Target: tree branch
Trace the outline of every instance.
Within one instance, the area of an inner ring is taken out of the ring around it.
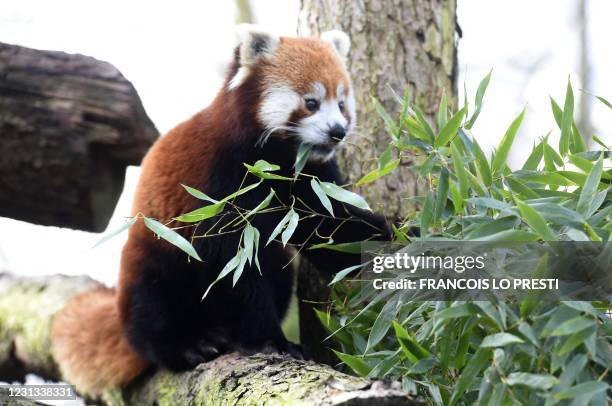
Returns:
[[[166,371],[149,371],[122,390],[107,391],[103,396],[103,402],[114,405],[141,404],[287,404],[299,403],[322,405],[364,405],[368,404],[389,405],[424,404],[410,398],[397,385],[355,377],[337,371],[328,366],[276,354],[258,354],[251,356],[228,354],[208,363],[202,364],[192,371],[177,374]],[[53,315],[74,294],[94,287],[99,284],[88,277],[73,277],[58,275],[35,278],[21,278],[6,274],[0,274],[0,380],[22,380],[25,373],[36,373],[47,379],[60,380],[59,372],[51,354],[50,328]]]

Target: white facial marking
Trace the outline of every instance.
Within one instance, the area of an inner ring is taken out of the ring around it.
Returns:
[[[297,110],[302,102],[302,97],[288,86],[284,85],[277,85],[269,88],[264,92],[262,102],[258,114],[259,119],[263,125],[268,130],[272,130],[279,127],[284,127],[288,125],[289,118],[293,112]]]

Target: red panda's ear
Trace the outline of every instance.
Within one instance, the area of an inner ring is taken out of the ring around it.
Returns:
[[[338,30],[331,30],[321,34],[320,38],[331,45],[341,57],[344,61],[348,55],[350,48],[350,39],[348,35],[342,31]]]
[[[273,54],[279,43],[279,38],[278,36],[266,31],[257,25],[249,24],[241,24],[236,27],[236,32],[240,43],[239,47],[240,51],[240,67],[247,67],[253,64],[258,58]]]

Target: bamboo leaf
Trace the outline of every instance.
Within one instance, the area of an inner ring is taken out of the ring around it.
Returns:
[[[208,201],[212,203],[218,203],[218,201],[214,199],[202,192],[194,188],[181,184],[182,187],[190,194],[198,199]]]
[[[137,217],[133,217],[126,222],[118,228],[115,230],[107,234],[95,244],[92,248],[94,248],[98,246],[119,234],[127,230],[136,223],[136,222],[138,218]]]
[[[496,174],[500,173],[504,166],[508,155],[517,133],[520,126],[524,118],[525,112],[525,108],[515,120],[511,124],[501,141],[499,145],[496,153],[493,160],[492,165],[492,172]]]
[[[563,156],[567,155],[569,149],[572,126],[573,120],[574,98],[573,92],[570,81],[568,80],[566,92],[565,101],[561,125],[561,134],[559,144],[559,153]]]
[[[545,219],[533,208],[517,198],[515,198],[517,206],[519,210],[524,221],[535,231],[537,232],[544,241],[556,241],[557,239],[555,234],[548,226]]]
[[[288,214],[290,215],[286,229],[283,232],[281,236],[281,241],[283,242],[283,246],[285,246],[295,231],[298,224],[300,218],[298,214],[297,214],[292,208]]]
[[[603,168],[603,154],[601,154],[599,158],[591,170],[585,182],[579,197],[576,209],[580,214],[586,214],[590,207],[597,192],[597,188],[601,179],[602,172]]]
[[[310,183],[313,190],[319,199],[321,203],[329,213],[333,216],[334,216],[333,210],[331,202],[322,188],[320,184],[316,179],[312,178]]]
[[[304,143],[299,146],[296,157],[296,160],[294,164],[294,174],[297,175],[301,173],[305,166],[307,162],[313,147],[311,144],[304,144]]]
[[[167,241],[173,245],[180,249],[196,260],[201,261],[201,259],[189,241],[174,231],[163,224],[155,220],[151,219],[145,216],[143,219],[146,226],[148,228],[161,238]]]
[[[223,211],[225,205],[225,201],[221,201],[214,204],[209,205],[181,215],[176,218],[177,221],[188,223],[198,222],[213,217]]]
[[[473,126],[481,111],[483,99],[491,77],[492,73],[492,68],[487,75],[483,78],[478,87],[475,99],[475,110],[473,114],[466,125],[466,128],[471,129]]]
[[[333,183],[327,182],[320,182],[320,185],[323,191],[329,196],[337,200],[354,206],[366,210],[371,210],[368,204],[362,197],[355,193],[347,190]]]
[[[439,136],[435,139],[434,146],[435,148],[439,148],[446,145],[457,133],[460,127],[462,122],[465,115],[465,107],[456,113],[440,131]]]

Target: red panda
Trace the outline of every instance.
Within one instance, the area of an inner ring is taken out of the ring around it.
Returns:
[[[248,264],[236,285],[232,286],[231,278],[223,278],[203,300],[204,293],[225,265],[236,253],[241,234],[237,231],[217,232],[237,218],[235,212],[227,211],[192,228],[180,228],[186,237],[210,232],[211,237],[194,239],[194,247],[204,261],[189,260],[183,252],[156,237],[139,221],[132,227],[122,253],[119,283],[116,290],[102,289],[84,293],[72,299],[54,317],[52,328],[52,349],[64,378],[83,392],[95,394],[107,388],[124,386],[149,366],[179,371],[189,369],[229,351],[243,352],[272,351],[301,356],[300,348],[286,340],[280,326],[291,298],[293,275],[288,263],[291,259],[280,242],[264,243],[287,211],[283,209],[259,214],[249,219],[262,235],[258,256],[261,272]],[[145,157],[133,207],[133,214],[141,213],[165,221],[202,206],[202,202],[183,191],[181,183],[201,190],[213,198],[220,199],[256,179],[251,174],[245,178],[244,163],[253,163],[261,159],[280,166],[279,175],[291,176],[300,144],[309,144],[313,148],[303,172],[327,182],[343,184],[333,155],[355,123],[355,103],[350,81],[344,64],[350,45],[349,36],[339,31],[330,31],[317,38],[278,37],[252,26],[240,26],[240,42],[222,88],[209,106],[159,139]],[[270,180],[235,199],[236,206],[252,210],[274,189],[280,207],[292,206],[302,217],[289,243],[301,246],[323,242],[332,235],[336,243],[370,239],[390,239],[389,229],[383,216],[333,201],[334,217],[330,216],[310,186],[310,177],[300,177],[293,181]],[[302,253],[321,271],[331,273],[359,263],[359,255],[331,251],[302,249]],[[314,211],[321,216],[303,214]]]

